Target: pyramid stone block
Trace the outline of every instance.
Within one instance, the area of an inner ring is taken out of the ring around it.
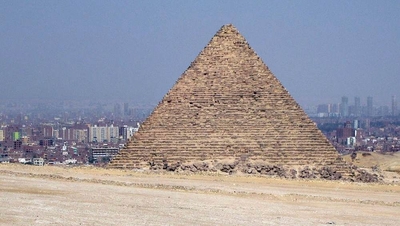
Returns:
[[[317,170],[330,169],[330,175],[336,172],[346,173],[347,165],[339,156],[334,148],[264,63],[234,26],[229,24],[222,27],[181,76],[142,125],[139,130],[108,166],[112,168],[184,170],[188,169],[192,171],[205,170],[216,170],[229,171],[241,167],[242,172],[255,173],[279,173],[281,167],[287,176],[290,171],[296,177],[305,169],[315,174]]]

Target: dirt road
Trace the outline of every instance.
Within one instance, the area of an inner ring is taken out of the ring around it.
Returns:
[[[152,174],[141,172],[110,170],[86,167],[75,168],[39,167],[8,164],[0,166],[0,225],[330,225],[400,225],[400,185],[363,184],[323,181],[300,181],[258,177],[215,175],[194,175]]]

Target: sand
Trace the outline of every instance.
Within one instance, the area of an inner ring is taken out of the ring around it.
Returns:
[[[11,164],[1,164],[0,169],[0,225],[330,225],[400,225],[400,184],[367,184],[338,181],[311,181],[258,177],[248,177],[241,175],[207,174],[202,175],[155,173],[114,170],[90,167],[62,167],[48,166],[40,167]]]

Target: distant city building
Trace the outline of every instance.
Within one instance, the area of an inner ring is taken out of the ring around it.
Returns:
[[[368,129],[370,128],[370,124],[371,120],[369,119],[365,119],[365,128]]]
[[[354,116],[358,117],[361,116],[361,104],[360,97],[355,97],[354,112]]]
[[[0,154],[0,163],[10,163],[10,157],[9,159],[8,154]]]
[[[341,100],[340,111],[340,113],[342,117],[346,117],[349,116],[348,111],[349,110],[348,103],[348,97],[344,96],[343,96]]]
[[[117,102],[114,106],[114,116],[118,116],[117,117],[121,116],[121,112],[122,114],[121,109],[121,105],[118,103]]]
[[[4,141],[4,131],[2,130],[0,130],[0,141]]]
[[[132,108],[131,107],[128,111],[128,116],[132,116],[131,117],[135,115],[134,112],[135,110]]]
[[[66,127],[62,127],[59,131],[59,138],[60,138],[65,141],[70,140],[74,140],[73,131],[73,129],[71,128]]]
[[[373,97],[369,96],[367,98],[367,109],[366,116],[370,117],[374,116],[373,101]]]
[[[104,148],[91,148],[90,155],[91,153],[91,158],[96,161],[100,161],[103,162],[111,160],[112,158],[118,154],[119,148],[110,148],[106,147]]]
[[[125,140],[129,139],[127,138],[128,130],[128,126],[126,125],[122,126],[119,128],[119,139]]]
[[[379,111],[375,114],[378,116],[384,116],[391,115],[390,110],[391,109],[387,106],[380,106],[377,110]]]
[[[48,138],[53,136],[53,127],[49,125],[43,125],[41,129],[42,129],[42,133],[43,137],[44,137]]]
[[[39,145],[42,146],[47,146],[45,147],[50,146],[54,146],[55,142],[54,139],[43,139],[39,141]]]
[[[54,136],[65,141],[74,141],[78,142],[87,143],[89,140],[89,127],[86,125],[80,124],[75,125],[70,127],[63,127],[59,130],[58,135],[60,136]]]
[[[131,135],[132,137],[134,133],[137,132],[141,124],[137,123],[137,127],[129,126],[125,125],[119,128],[119,139],[123,140],[127,140],[130,139]]]
[[[37,166],[43,166],[44,164],[44,159],[42,158],[33,158],[33,164]]]
[[[140,126],[139,122],[138,124],[137,122],[137,127],[128,127],[127,134],[127,139],[130,139],[134,134],[135,133],[139,130]]]
[[[89,140],[89,138],[88,129],[86,128],[82,129],[74,129],[73,133],[73,137],[79,142],[83,143],[87,143]]]
[[[348,116],[355,116],[355,106],[354,105],[350,105],[348,108]]]
[[[343,128],[338,128],[337,131],[337,142],[344,144],[348,144],[349,141],[352,141],[347,138],[351,137],[355,137],[355,130],[352,125],[350,121],[348,121],[344,124]]]
[[[340,113],[339,110],[339,104],[335,103],[336,104],[332,104],[331,107],[331,112],[334,113]]]
[[[13,141],[13,149],[18,150],[20,150],[22,147],[22,141],[18,139],[18,140]]]
[[[354,120],[353,123],[353,128],[355,129],[359,129],[360,128],[359,121],[360,120]]]
[[[393,116],[397,116],[398,115],[397,106],[397,102],[396,97],[394,94],[392,97],[392,107],[391,112],[392,110],[391,114],[392,113],[391,115]]]
[[[59,130],[55,129],[53,131],[53,136],[51,137],[59,138]]]
[[[329,111],[330,109],[328,108],[330,108],[329,104],[321,104],[319,105],[318,105],[317,109],[317,113],[327,113],[331,112]]]
[[[14,143],[14,141],[17,141],[20,137],[20,126],[10,125],[6,127],[4,131],[4,145],[7,149],[7,147],[12,148],[15,146]]]
[[[128,103],[124,103],[124,116],[126,116],[130,115],[129,108],[129,104]]]
[[[89,129],[89,142],[115,142],[118,140],[119,136],[119,128],[112,125],[110,126],[99,126],[99,127],[95,125],[96,126],[91,126]]]
[[[325,117],[329,116],[330,110],[330,105],[328,104],[321,104],[317,106],[317,113],[318,117]]]
[[[30,142],[30,137],[28,136],[22,136],[20,139],[22,143],[22,145],[28,145]]]

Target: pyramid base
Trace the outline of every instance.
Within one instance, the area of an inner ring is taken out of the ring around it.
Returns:
[[[367,171],[360,169],[353,165],[350,165],[340,159],[338,159],[336,163],[329,166],[313,165],[290,165],[288,166],[272,164],[264,161],[249,161],[243,162],[232,159],[223,161],[209,160],[189,163],[171,162],[164,161],[163,163],[158,162],[158,163],[151,162],[141,164],[140,167],[127,167],[123,165],[114,166],[111,168],[130,169],[137,169],[155,171],[163,171],[181,173],[197,173],[206,172],[217,173],[236,174],[260,176],[260,175],[290,179],[312,179],[335,180],[341,180],[355,182],[363,182],[367,183],[374,182],[379,182],[383,179],[381,175],[368,173]]]

